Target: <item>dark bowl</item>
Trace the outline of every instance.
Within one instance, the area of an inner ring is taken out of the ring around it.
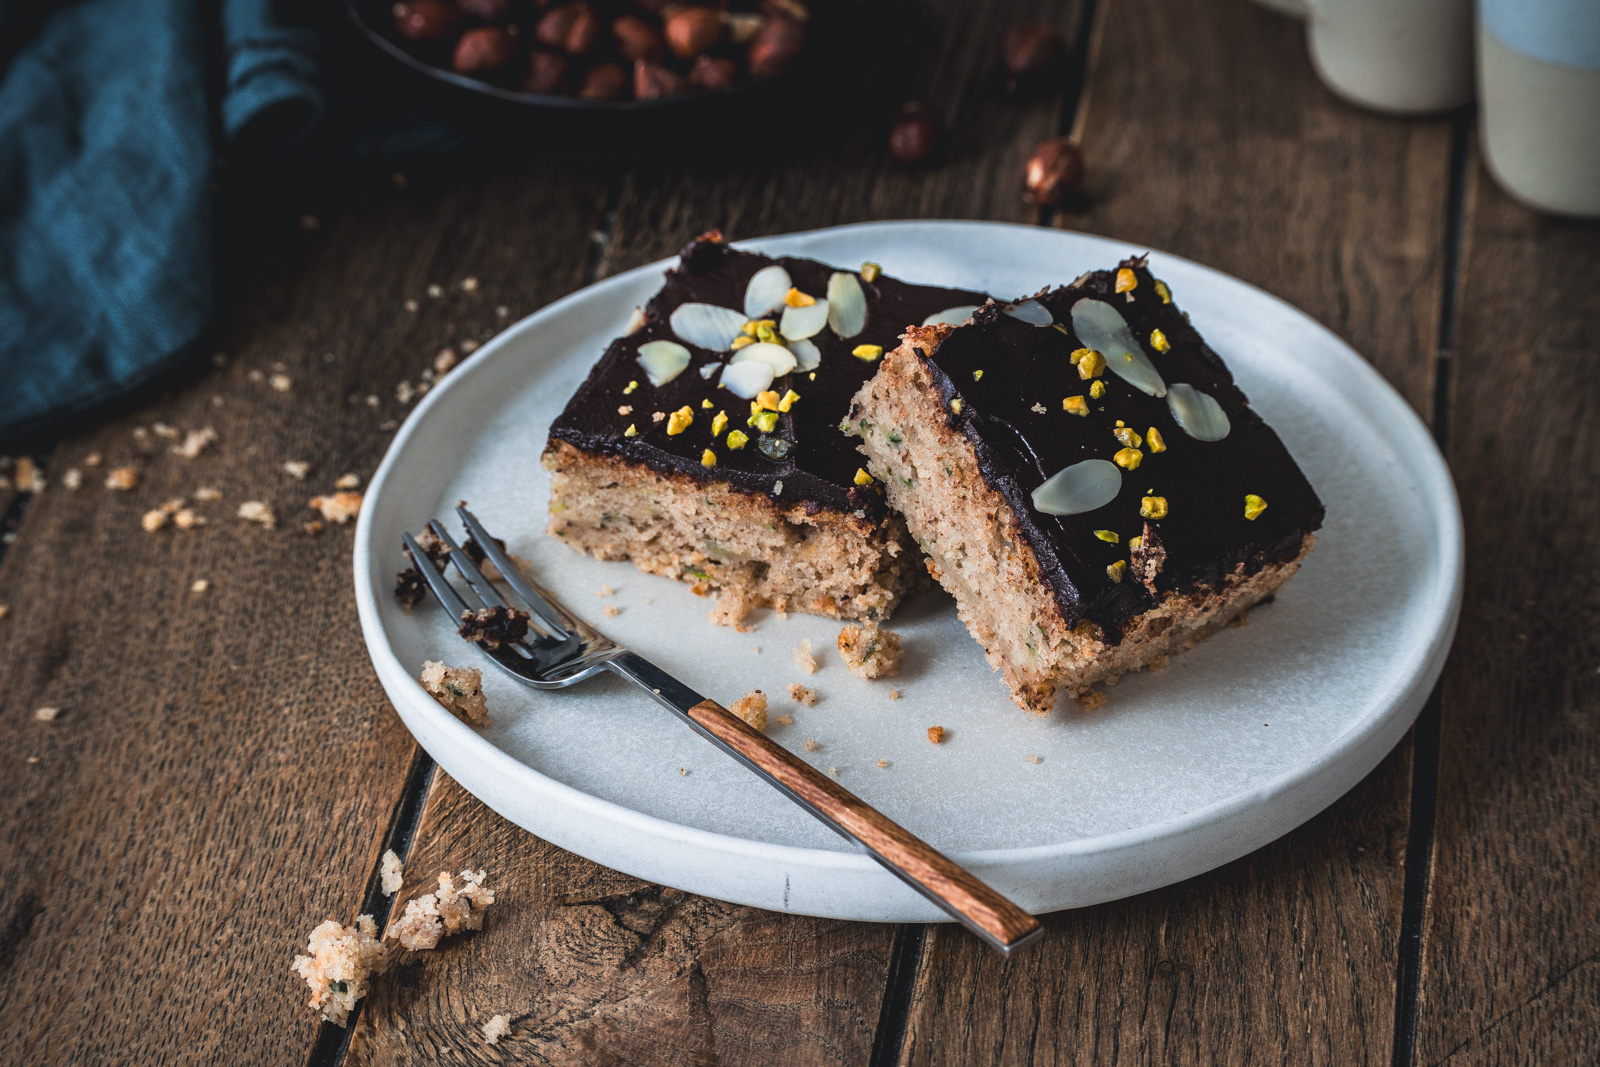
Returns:
[[[578,147],[645,148],[682,140],[686,133],[701,145],[722,134],[750,136],[752,129],[767,128],[786,117],[785,104],[805,97],[809,104],[802,110],[813,115],[850,84],[838,74],[860,67],[849,58],[858,52],[857,44],[872,39],[870,0],[814,1],[805,46],[793,67],[781,74],[718,92],[703,92],[646,100],[604,101],[523,92],[509,84],[462,75],[451,69],[449,44],[411,42],[401,37],[393,27],[392,0],[345,0],[349,18],[370,43],[404,67],[416,79],[432,86],[445,104],[467,121],[487,122],[506,130],[558,139]]]

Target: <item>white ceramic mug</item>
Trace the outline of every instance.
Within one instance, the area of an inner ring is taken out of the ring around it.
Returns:
[[[1255,0],[1259,4],[1285,14],[1306,19],[1308,47],[1319,76],[1330,89],[1357,105],[1393,113],[1432,113],[1460,106],[1473,98],[1472,33],[1472,0]]]
[[[1600,0],[1480,0],[1478,44],[1483,153],[1490,172],[1509,193],[1538,210],[1581,217],[1600,218]]]

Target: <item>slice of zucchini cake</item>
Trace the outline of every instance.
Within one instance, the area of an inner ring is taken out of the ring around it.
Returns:
[[[1141,258],[1092,274],[1011,308],[986,304],[967,325],[913,328],[856,396],[844,430],[857,436],[869,470],[927,555],[929,571],[957,599],[959,615],[1024,710],[1048,713],[1063,691],[1090,707],[1101,699],[1088,687],[1188,646],[1274,592],[1299,568],[1323,519],[1324,506],[1276,434],[1251,408],[1222,359],[1209,348]]]
[[[732,625],[758,605],[856,620],[886,617],[904,594],[926,579],[902,520],[887,508],[880,493],[862,488],[861,458],[837,429],[852,397],[909,325],[965,319],[986,297],[972,292],[909,284],[884,276],[874,263],[846,272],[806,258],[775,259],[735,249],[713,232],[691,242],[627,334],[614,341],[553,425],[542,463],[553,473],[548,533],[601,559],[630,559],[639,569],[686,581],[701,595],[720,594],[713,620]]]

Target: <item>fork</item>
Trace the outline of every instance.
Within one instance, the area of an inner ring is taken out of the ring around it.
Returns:
[[[607,670],[637,685],[699,733],[839,834],[861,847],[882,865],[1006,956],[1034,940],[1043,930],[1038,920],[908,831],[714,701],[704,697],[642,657],[602,635],[565,609],[551,594],[525,576],[464,504],[455,508],[471,538],[526,607],[530,620],[528,636],[523,641],[501,643],[495,648],[476,641],[479,651],[523,685],[542,690],[562,689]],[[441,522],[432,519],[427,526],[448,551],[448,559],[484,607],[513,608],[465,551],[452,540]],[[473,609],[409,532],[401,537],[434,597],[454,622]]]

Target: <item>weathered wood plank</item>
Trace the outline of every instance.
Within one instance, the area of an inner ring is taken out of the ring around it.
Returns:
[[[1592,1063],[1600,1060],[1600,676],[1600,583],[1594,561],[1600,554],[1600,520],[1592,487],[1600,480],[1600,381],[1597,377],[1600,245],[1593,227],[1541,218],[1510,200],[1476,165],[1466,235],[1449,452],[1462,500],[1469,554],[1462,624],[1445,678],[1435,849],[1417,1037],[1418,1064]]]
[[[581,283],[590,230],[604,206],[604,183],[542,165],[537,171],[466,179],[441,198],[368,190],[350,215],[303,234],[292,280],[256,285],[243,318],[224,330],[232,355],[224,370],[138,416],[138,422],[217,428],[218,443],[193,461],[169,453],[170,441],[152,434],[139,488],[124,494],[103,489],[104,466],[76,493],[53,484],[31,504],[20,538],[0,568],[0,599],[14,610],[0,626],[0,1013],[0,1060],[8,1064],[88,1062],[273,1064],[303,1060],[318,1030],[289,961],[317,921],[354,918],[414,749],[369,670],[350,595],[350,526],[308,537],[306,500],[347,470],[368,476],[391,437],[384,424],[405,414],[394,393],[444,346],[497,329],[499,303],[518,316]],[[56,448],[51,475],[100,450],[111,464],[136,458],[130,418]],[[221,500],[194,504],[209,524],[194,530],[141,531],[143,512],[204,485],[220,489]],[[248,498],[271,502],[281,521],[276,531],[243,522],[234,512]],[[312,465],[304,483],[283,472],[287,459]],[[34,721],[35,706],[63,708],[55,723]],[[288,375],[288,391],[273,388],[272,373]],[[448,287],[436,300],[426,295],[429,282]]]
[[[1322,90],[1305,58],[1300,26],[1246,3],[1130,1],[1106,6],[1080,128],[1093,204],[1087,215],[1061,217],[1060,224],[1141,242],[1221,268],[1286,297],[1349,339],[1426,415],[1430,409],[1442,284],[1450,135],[1444,122],[1403,123],[1359,113]],[[1411,763],[1409,741],[1329,811],[1288,837],[1208,876],[1137,899],[1051,917],[1049,935],[1033,952],[1008,964],[942,927],[930,934],[921,960],[903,1055],[906,1063],[1207,1063],[1211,1062],[1386,1063],[1390,1059]]]

